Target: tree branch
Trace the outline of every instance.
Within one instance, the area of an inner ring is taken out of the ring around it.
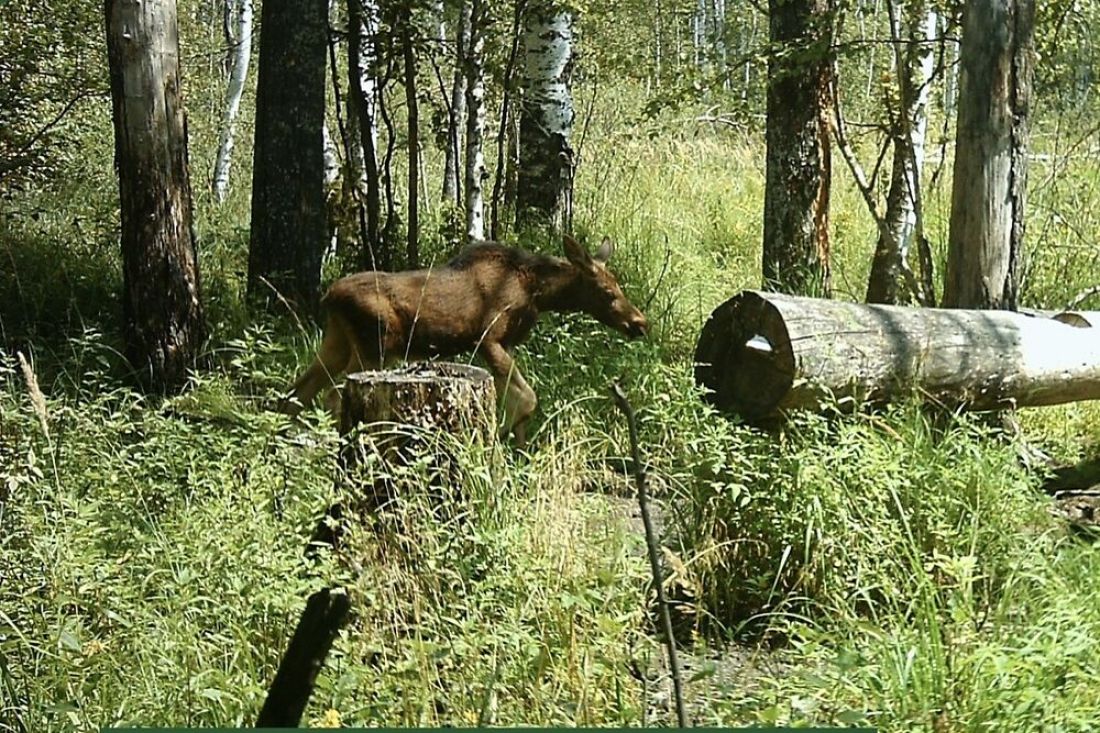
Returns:
[[[644,526],[646,543],[651,571],[657,594],[659,615],[662,621],[674,690],[674,694],[679,728],[685,728],[689,726],[684,702],[681,675],[667,600],[665,596],[658,557],[657,539],[649,512],[644,466],[641,460],[637,433],[636,416],[625,394],[616,381],[611,384],[611,391],[617,405],[627,418],[635,480],[637,487],[639,504]]]

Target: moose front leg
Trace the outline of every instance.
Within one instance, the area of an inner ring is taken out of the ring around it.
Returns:
[[[503,407],[504,421],[502,436],[510,432],[514,433],[517,445],[523,448],[526,444],[526,424],[536,408],[537,399],[535,394],[516,367],[513,357],[498,343],[483,344],[483,355],[493,375],[499,402]]]

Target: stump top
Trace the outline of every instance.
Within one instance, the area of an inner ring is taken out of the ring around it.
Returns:
[[[382,382],[389,384],[459,381],[484,382],[493,379],[488,371],[476,366],[446,362],[419,362],[403,366],[396,369],[380,371],[362,371],[348,375],[347,380],[362,384],[370,384]]]

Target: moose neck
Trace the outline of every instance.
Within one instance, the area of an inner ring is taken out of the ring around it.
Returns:
[[[542,263],[538,273],[535,294],[535,305],[541,311],[552,311],[565,312],[581,310],[583,301],[581,297],[582,277],[580,270],[566,259],[554,258]]]

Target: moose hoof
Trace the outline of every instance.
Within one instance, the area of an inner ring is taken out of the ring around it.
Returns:
[[[290,397],[283,397],[278,399],[275,405],[275,411],[290,417],[295,417],[303,410],[303,406],[297,399]]]

